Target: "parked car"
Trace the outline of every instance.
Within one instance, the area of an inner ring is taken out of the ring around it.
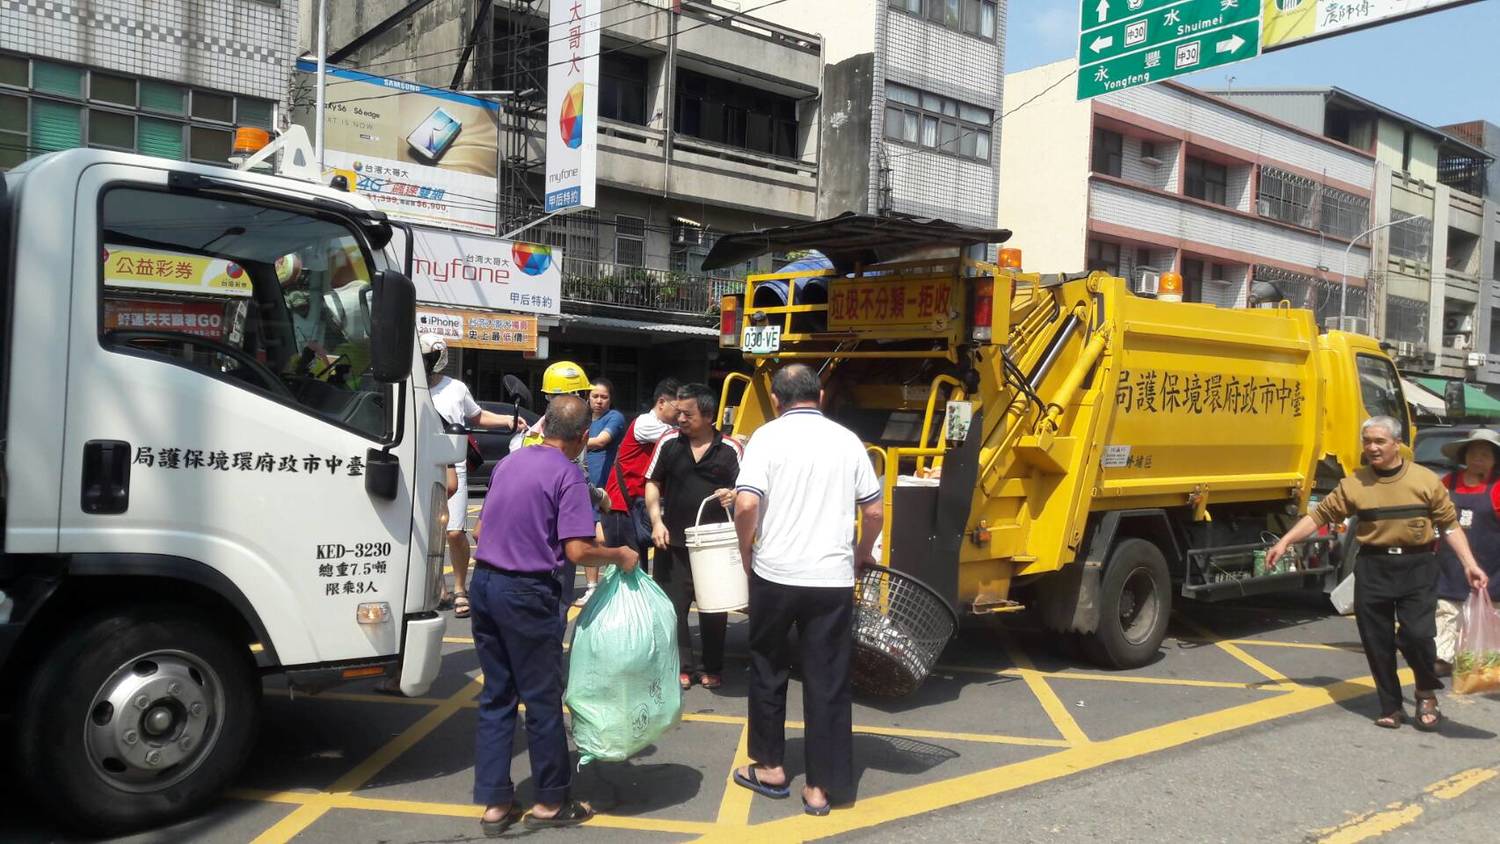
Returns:
[[[1419,429],[1414,439],[1413,454],[1416,462],[1441,475],[1458,468],[1455,463],[1442,454],[1441,448],[1449,443],[1467,438],[1474,430],[1483,426],[1475,424],[1454,424],[1423,427]]]
[[[481,496],[487,491],[489,480],[496,463],[508,454],[512,437],[512,433],[480,428],[470,428],[470,434],[477,443],[484,459],[483,465],[476,471],[469,473],[468,484],[471,495],[477,494]],[[485,410],[508,417],[515,411],[515,405],[506,402],[479,401],[480,406]],[[540,415],[522,406],[519,410],[520,417],[529,425],[534,425],[540,419]]]

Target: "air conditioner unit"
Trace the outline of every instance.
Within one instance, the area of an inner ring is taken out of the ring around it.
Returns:
[[[1142,295],[1146,295],[1153,296],[1157,295],[1159,289],[1160,273],[1152,270],[1142,270],[1139,274],[1138,281],[1132,286],[1133,292]]]
[[[705,232],[703,228],[685,225],[674,225],[673,230],[673,245],[678,246],[697,246],[703,243]]]
[[[1472,315],[1455,313],[1444,316],[1444,329],[1445,333],[1468,333],[1473,331],[1473,319]]]
[[[1395,356],[1402,358],[1411,357],[1416,354],[1416,345],[1410,341],[1397,341],[1394,346]]]
[[[1368,318],[1348,316],[1341,319],[1337,317],[1330,317],[1326,319],[1324,325],[1326,329],[1344,331],[1350,333],[1369,335]]]
[[[1484,353],[1470,352],[1467,357],[1467,366],[1474,368],[1484,367],[1487,362],[1487,355]]]
[[[1470,335],[1461,333],[1459,334],[1444,335],[1444,345],[1448,348],[1455,351],[1466,351],[1471,347]]]

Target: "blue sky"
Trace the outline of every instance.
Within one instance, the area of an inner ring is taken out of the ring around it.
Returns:
[[[1223,87],[1231,74],[1236,86],[1283,85],[1336,85],[1428,124],[1440,125],[1482,118],[1500,124],[1500,0],[1482,1],[1274,52],[1245,62],[1185,77],[1182,81],[1205,87]],[[1077,42],[1079,0],[1009,0],[1006,58],[1006,71],[1023,70],[1073,56]]]

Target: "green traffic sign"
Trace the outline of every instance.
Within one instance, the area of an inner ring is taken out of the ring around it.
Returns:
[[[1180,0],[1152,5],[1151,0],[1141,0],[1141,11],[1132,17],[1123,17],[1081,33],[1077,94],[1079,101],[1105,93],[1143,85],[1255,57],[1260,54],[1260,6],[1258,0]],[[1099,2],[1084,2],[1086,27],[1090,4],[1098,17]],[[1126,0],[1107,0],[1112,5]]]
[[[1209,32],[1260,17],[1259,0],[1170,0],[1170,4],[1159,8],[1141,11],[1102,26],[1088,27],[1087,18],[1080,39],[1078,54],[1082,66],[1129,52],[1161,45],[1191,35]],[[1114,0],[1122,5],[1124,0]]]
[[[1139,15],[1180,2],[1182,0],[1082,0],[1081,24],[1080,29],[1086,31],[1090,29]],[[1244,0],[1247,4],[1256,5],[1260,0]]]

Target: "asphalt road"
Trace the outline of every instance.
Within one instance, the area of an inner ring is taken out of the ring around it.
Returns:
[[[1332,615],[1318,595],[1179,609],[1159,660],[1134,672],[1105,672],[1059,657],[1040,633],[986,626],[963,631],[923,689],[899,701],[856,700],[857,802],[824,818],[804,817],[795,800],[771,801],[726,784],[730,770],[743,756],[745,700],[744,618],[732,618],[726,687],[715,694],[696,687],[684,697],[684,721],[634,761],[590,766],[576,777],[575,796],[593,801],[604,813],[583,830],[511,834],[554,840],[660,841],[693,838],[776,841],[839,837],[882,840],[1133,841],[1494,841],[1500,788],[1500,698],[1443,698],[1447,720],[1440,734],[1374,728],[1375,703],[1352,621]],[[206,816],[129,841],[286,841],[447,842],[481,838],[475,807],[470,806],[477,665],[465,622],[451,624],[443,673],[426,698],[406,701],[373,694],[366,685],[294,701],[269,683],[261,741],[239,786]],[[22,842],[59,840],[58,831],[7,790],[0,812],[0,839]],[[797,727],[791,729],[788,765],[795,777],[803,767]],[[529,788],[523,744],[518,746],[515,773],[523,795]],[[793,681],[788,717],[800,719],[799,686]]]

